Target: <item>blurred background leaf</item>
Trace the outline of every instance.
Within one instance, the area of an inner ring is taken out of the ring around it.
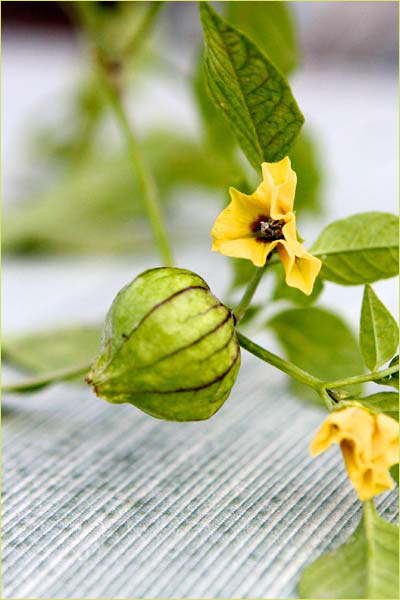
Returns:
[[[290,152],[292,167],[297,175],[297,183],[294,209],[299,216],[304,213],[316,215],[321,213],[323,209],[322,186],[323,172],[321,163],[319,159],[318,145],[313,137],[305,127],[296,143]]]
[[[305,307],[314,303],[321,293],[323,289],[323,285],[322,281],[318,276],[315,281],[312,293],[308,296],[297,289],[287,285],[285,279],[285,273],[282,265],[275,266],[276,282],[272,297],[272,300],[286,300],[300,307]]]
[[[286,76],[294,70],[298,63],[298,57],[299,51],[291,11],[286,2],[277,2],[237,1],[226,3],[226,17],[229,22],[250,37],[255,43],[272,61],[280,70]]]
[[[283,348],[288,359],[301,368],[317,377],[329,381],[362,373],[364,369],[362,359],[356,338],[343,319],[329,310],[313,307],[286,310],[274,316],[266,325],[274,332]],[[315,393],[297,382],[292,382],[292,386],[296,394],[307,400],[315,400]],[[359,385],[346,388],[353,394],[359,394],[361,389]]]
[[[37,198],[20,202],[17,209],[3,215],[3,252],[16,254],[39,253],[65,253],[116,254],[149,250],[152,238],[145,216],[145,210],[141,200],[138,185],[128,158],[123,155],[103,153],[89,156],[70,170],[49,190]],[[165,131],[153,131],[142,141],[142,148],[156,178],[162,202],[166,205],[170,203],[174,190],[183,186],[200,187],[224,192],[231,182],[236,180],[239,169],[234,159],[220,154],[211,155],[193,140]],[[174,230],[174,236],[183,234]]]
[[[38,374],[43,374],[61,369],[67,369],[94,360],[100,346],[101,327],[96,325],[84,325],[59,328],[46,331],[41,331],[23,335],[3,337],[2,342],[2,359],[6,362]]]

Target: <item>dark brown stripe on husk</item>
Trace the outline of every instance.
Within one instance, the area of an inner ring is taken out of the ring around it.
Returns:
[[[188,388],[183,388],[172,390],[163,391],[151,390],[147,390],[132,392],[131,390],[127,391],[123,390],[118,390],[118,395],[124,394],[132,396],[138,395],[153,394],[167,395],[172,394],[190,392],[195,392],[200,391],[209,387],[220,381],[222,381],[235,365],[237,361],[240,356],[240,347],[237,343],[237,349],[234,357],[231,363],[227,369],[220,375],[216,377],[210,382],[206,384],[199,386]]]
[[[96,383],[100,384],[102,380],[102,376],[109,367],[114,361],[121,351],[125,344],[138,329],[146,319],[154,313],[158,309],[176,297],[188,291],[195,289],[200,289],[210,293],[208,286],[207,287],[199,285],[188,286],[179,290],[162,301],[154,305],[150,311],[144,315],[137,325],[133,328],[129,334],[124,334],[123,341],[110,359],[103,367],[100,371],[99,375],[100,377],[96,379]]]
[[[219,329],[228,322],[231,315],[230,311],[226,310],[228,311],[226,317],[219,323],[210,330],[192,342],[180,348],[158,359],[154,362],[139,368],[146,369],[152,367],[160,362],[177,354],[193,346],[194,346]],[[215,308],[219,305],[211,307]]]
[[[196,289],[202,289],[209,293],[209,289],[206,287],[198,285],[199,286],[188,286],[176,292],[159,303],[154,305],[150,311],[144,315],[137,325],[134,327],[130,333],[124,336],[124,341],[115,353],[112,358],[110,362],[107,366],[112,363],[124,345],[139,328],[147,318],[151,316],[154,312],[167,303],[176,297],[191,290]]]

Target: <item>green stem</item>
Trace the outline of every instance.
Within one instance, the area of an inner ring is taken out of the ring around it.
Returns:
[[[158,15],[158,14],[164,3],[163,1],[151,1],[148,6],[147,11],[140,25],[136,31],[132,39],[127,42],[124,46],[121,54],[128,59],[129,59],[131,55],[136,54],[143,44],[154,24]]]
[[[323,382],[319,379],[283,359],[253,342],[237,330],[237,335],[240,345],[248,351],[262,360],[274,366],[298,381],[310,387],[320,393]]]
[[[76,366],[71,368],[58,370],[26,379],[24,381],[7,384],[1,386],[1,392],[10,392],[21,393],[33,391],[43,388],[52,383],[59,381],[66,381],[87,373],[88,373],[91,367],[91,363]]]
[[[118,93],[108,78],[107,74],[103,70],[101,79],[110,104],[121,131],[124,136],[131,163],[138,179],[138,182],[144,198],[149,219],[158,247],[161,256],[166,266],[173,266],[173,261],[172,256],[158,201],[155,183],[151,174],[141,156],[136,139],[131,127],[126,113]]]
[[[237,322],[241,320],[245,314],[250,304],[259,284],[267,266],[267,262],[263,267],[256,268],[253,276],[249,283],[241,300],[237,308],[234,312]]]
[[[361,383],[382,379],[399,371],[399,365],[395,365],[380,371],[371,372],[363,375],[354,376],[339,380],[336,380],[332,382],[327,382],[323,384],[324,388],[327,389],[342,387],[351,385]]]
[[[173,266],[172,254],[163,221],[155,184],[153,177],[142,157],[137,141],[120,97],[120,93],[113,79],[113,73],[109,69],[107,58],[99,37],[96,24],[96,17],[90,2],[77,2],[76,6],[82,24],[91,37],[96,47],[98,79],[108,100],[125,141],[131,163],[137,178],[145,203],[148,216],[161,257],[166,266]],[[149,8],[148,19],[144,21],[140,30],[141,44],[144,36],[148,31],[161,6]],[[135,40],[137,45],[137,39],[135,35]]]

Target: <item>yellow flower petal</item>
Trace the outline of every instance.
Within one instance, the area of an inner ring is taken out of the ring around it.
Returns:
[[[312,292],[315,280],[321,268],[321,261],[302,249],[301,253],[298,251],[296,255],[287,243],[281,241],[278,250],[279,255],[284,267],[286,275],[285,279],[288,286],[297,288],[305,294],[309,296]]]
[[[339,443],[341,448],[346,467],[350,480],[357,491],[360,499],[364,501],[371,498],[375,495],[393,487],[393,482],[388,470],[391,466],[399,461],[399,435],[398,424],[394,419],[382,414],[372,414],[363,408],[355,407],[350,407],[345,409],[331,413],[322,425],[311,444],[310,451],[314,455],[324,451],[333,443]]]
[[[265,244],[260,242],[255,238],[254,238],[232,240],[228,239],[215,239],[212,246],[212,250],[220,252],[227,256],[241,258],[245,258],[251,260],[255,266],[262,267],[265,263],[268,255],[276,245],[278,242],[272,242],[269,244]]]
[[[292,170],[289,157],[287,157],[276,163],[262,163],[262,170],[265,186],[273,191],[271,198],[271,207],[270,214],[273,219],[282,219],[286,213],[293,210],[297,179],[296,173]]]
[[[232,199],[230,204],[223,210],[216,220],[212,229],[211,234],[214,238],[221,239],[236,239],[249,236],[249,217],[246,210],[242,210],[239,198],[240,192],[232,188],[230,189]]]
[[[293,213],[286,214],[286,223],[283,227],[282,231],[285,239],[281,241],[278,250],[280,257],[285,269],[287,285],[297,288],[307,295],[311,295],[315,280],[321,268],[321,261],[307,252],[302,245],[297,241],[296,230],[295,217]]]
[[[253,195],[247,195],[242,193],[234,188],[230,188],[231,202],[222,212],[216,220],[212,229],[211,234],[215,239],[236,239],[253,236],[252,225],[260,216],[269,214],[269,201],[264,197],[262,189],[262,183]]]

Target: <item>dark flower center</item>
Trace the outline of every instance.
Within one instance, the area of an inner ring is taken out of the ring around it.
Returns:
[[[251,231],[256,234],[257,239],[260,241],[272,241],[282,239],[284,238],[282,231],[285,221],[281,219],[277,220],[271,218],[263,215],[259,215],[258,219],[251,224]]]

